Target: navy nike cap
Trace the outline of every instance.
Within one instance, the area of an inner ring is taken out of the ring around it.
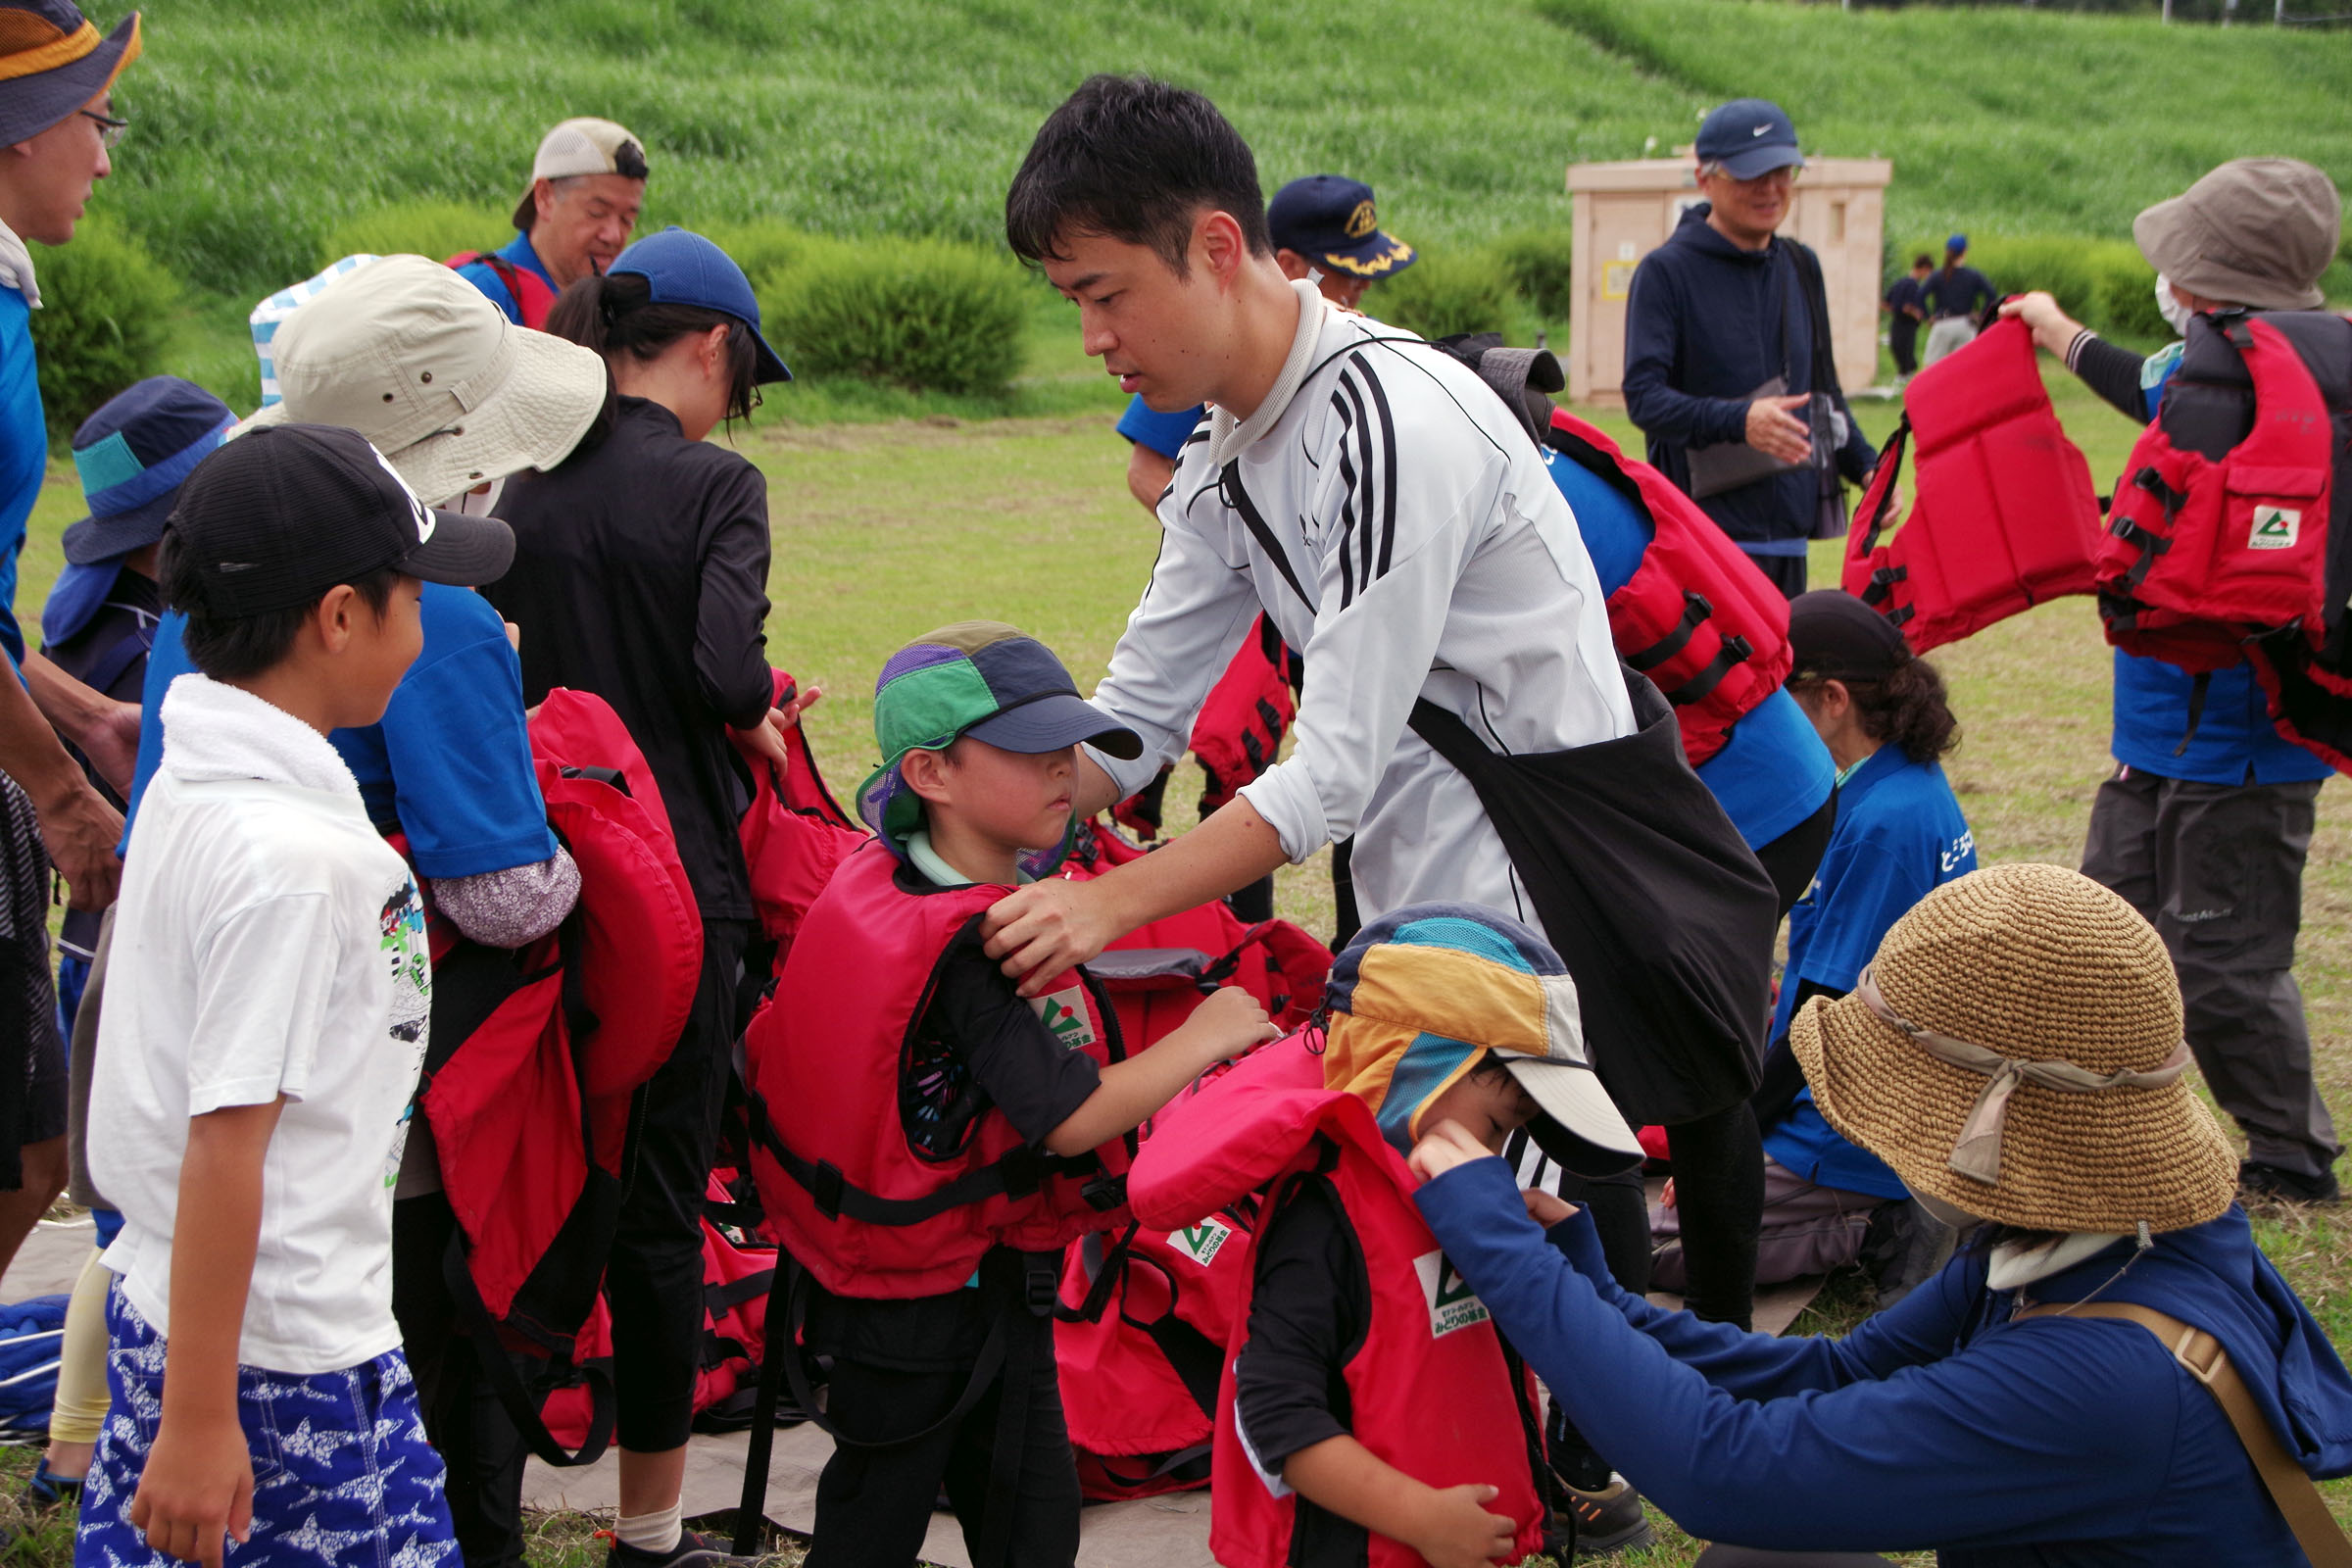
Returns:
[[[1804,164],[1792,122],[1779,106],[1767,100],[1749,98],[1732,101],[1713,111],[1702,123],[1693,150],[1699,163],[1719,163],[1734,178],[1750,179],[1785,167],[1802,168]]]

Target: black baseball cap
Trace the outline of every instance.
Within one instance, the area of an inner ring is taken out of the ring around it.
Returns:
[[[1789,637],[1792,656],[1791,679],[1837,679],[1849,682],[1880,682],[1915,657],[1901,630],[1859,598],[1838,588],[1806,592],[1789,603]]]
[[[292,423],[254,428],[202,460],[183,483],[169,528],[203,583],[203,613],[227,619],[308,605],[330,589],[387,567],[431,582],[473,587],[497,580],[513,562],[514,536],[503,520],[430,509],[410,489],[376,449],[355,431],[337,426]]]
[[[1767,100],[1748,98],[1726,103],[1707,116],[1694,142],[1694,154],[1700,163],[1718,163],[1736,179],[1750,179],[1784,167],[1803,168],[1804,163],[1791,121],[1778,105]]]
[[[1320,265],[1362,278],[1383,278],[1409,267],[1417,256],[1413,248],[1380,229],[1372,187],[1360,181],[1328,172],[1290,181],[1278,191],[1266,210],[1270,236],[1277,248],[1292,250]]]

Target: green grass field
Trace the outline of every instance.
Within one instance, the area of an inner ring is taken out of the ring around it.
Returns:
[[[1396,232],[1438,247],[1566,220],[1565,164],[1664,153],[1689,141],[1705,107],[1742,93],[1780,98],[1816,151],[1895,158],[1888,234],[2050,231],[2123,237],[2131,215],[2226,158],[2253,151],[2294,153],[2352,180],[2352,118],[2340,112],[2352,33],[2159,28],[2151,17],[2095,18],[1987,9],[1857,12],[1749,0],[1174,0],[1145,8],[1108,0],[163,0],[146,11],[147,54],[122,78],[120,101],[136,124],[96,206],[119,217],[201,293],[254,297],[310,272],[330,228],[388,202],[428,197],[504,209],[520,189],[539,132],[565,114],[605,114],[646,136],[656,167],[646,220],[703,222],[767,218],[833,234],[934,233],[999,244],[1002,194],[1041,118],[1091,71],[1149,71],[1208,91],[1253,143],[1266,184],[1336,168],[1373,181]]]

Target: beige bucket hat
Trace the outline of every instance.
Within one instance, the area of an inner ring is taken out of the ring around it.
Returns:
[[[2144,257],[2169,282],[2215,301],[2266,310],[2310,310],[2326,303],[2317,282],[2342,243],[2342,200],[2328,175],[2310,164],[2286,158],[2247,158],[2225,163],[2201,177],[2185,193],[2145,209],[2133,221],[2133,236]]]
[[[2180,1230],[2218,1217],[2235,1198],[2236,1159],[2220,1127],[2181,1076],[2189,1063],[2179,988],[2169,956],[2153,928],[2120,897],[2067,867],[2012,862],[1977,871],[1933,891],[1890,928],[1855,992],[1838,1000],[1815,999],[1793,1018],[1789,1038],[1822,1114],[1839,1133],[1883,1158],[1913,1192],[2000,1223],[2050,1231],[2117,1233]]]
[[[282,400],[262,410],[231,432],[293,422],[345,426],[368,438],[416,492],[434,505],[482,483],[526,469],[552,467],[570,452],[597,416],[607,398],[609,372],[601,355],[563,339],[514,325],[477,290],[449,268],[417,256],[391,256],[344,274],[284,319],[270,345]]]

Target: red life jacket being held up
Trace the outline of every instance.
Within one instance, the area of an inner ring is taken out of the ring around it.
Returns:
[[[1532,1377],[1513,1365],[1485,1306],[1452,1270],[1410,1198],[1416,1182],[1360,1099],[1323,1086],[1321,1061],[1300,1034],[1264,1048],[1157,1122],[1135,1161],[1130,1190],[1139,1223],[1163,1231],[1196,1224],[1256,1189],[1274,1183],[1268,1224],[1297,1180],[1318,1173],[1330,1179],[1361,1251],[1370,1290],[1371,1319],[1362,1343],[1345,1366],[1351,1436],[1384,1461],[1432,1488],[1483,1483],[1499,1489],[1489,1508],[1517,1522],[1511,1561],[1541,1549],[1543,1518],[1535,1468],[1541,1457]],[[1234,1366],[1247,1341],[1247,1308],[1238,1311],[1222,1373],[1212,1465],[1210,1553],[1227,1568],[1284,1568],[1290,1557],[1298,1504],[1287,1485],[1257,1470],[1236,1427]],[[1369,1534],[1368,1568],[1419,1568],[1422,1557],[1398,1542]]]
[[[900,860],[876,840],[849,856],[806,914],[778,979],[779,1004],[761,1008],[745,1036],[746,1069],[754,1118],[753,1170],[768,1220],[778,1240],[829,1293],[856,1298],[900,1298],[941,1294],[963,1286],[992,1246],[1041,1252],[1124,1222],[1123,1180],[1131,1151],[1122,1138],[1073,1159],[1033,1151],[993,1105],[955,1125],[938,1120],[957,1098],[958,1058],[922,1030],[936,970],[952,941],[1011,890],[985,884],[913,892],[899,882]],[[1115,1019],[1082,969],[1058,976],[1034,1005],[1058,1037],[1104,1064],[1125,1055]]]
[[[1904,419],[1887,443],[1850,529],[1841,584],[1900,627],[1915,652],[1925,654],[2055,597],[2091,592],[2100,509],[2083,456],[2063,433],[2042,381],[2030,329],[2014,318],[1997,321],[1965,347],[1918,373],[1904,389]],[[1889,541],[1880,540],[1907,446],[1915,446],[1915,495],[1908,514]]]
[[[1562,410],[1553,409],[1544,443],[1618,489],[1650,524],[1652,537],[1634,575],[1606,601],[1612,639],[1623,660],[1653,682],[1673,706],[1688,760],[1696,767],[1720,751],[1738,720],[1782,686],[1790,669],[1788,602],[1746,556],[1691,499],[1649,465],[1626,458],[1607,434]]]
[[[2263,316],[2194,317],[2189,349],[2207,355],[2216,334],[2239,355],[2252,383],[2253,428],[2217,457],[2176,438],[2171,404],[2144,429],[2128,462],[2096,562],[2101,612],[2110,642],[2132,654],[2157,657],[2193,674],[2236,665],[2252,638],[2296,631],[2314,648],[2326,632],[2328,522],[2336,446],[2328,400],[2294,343]]]

